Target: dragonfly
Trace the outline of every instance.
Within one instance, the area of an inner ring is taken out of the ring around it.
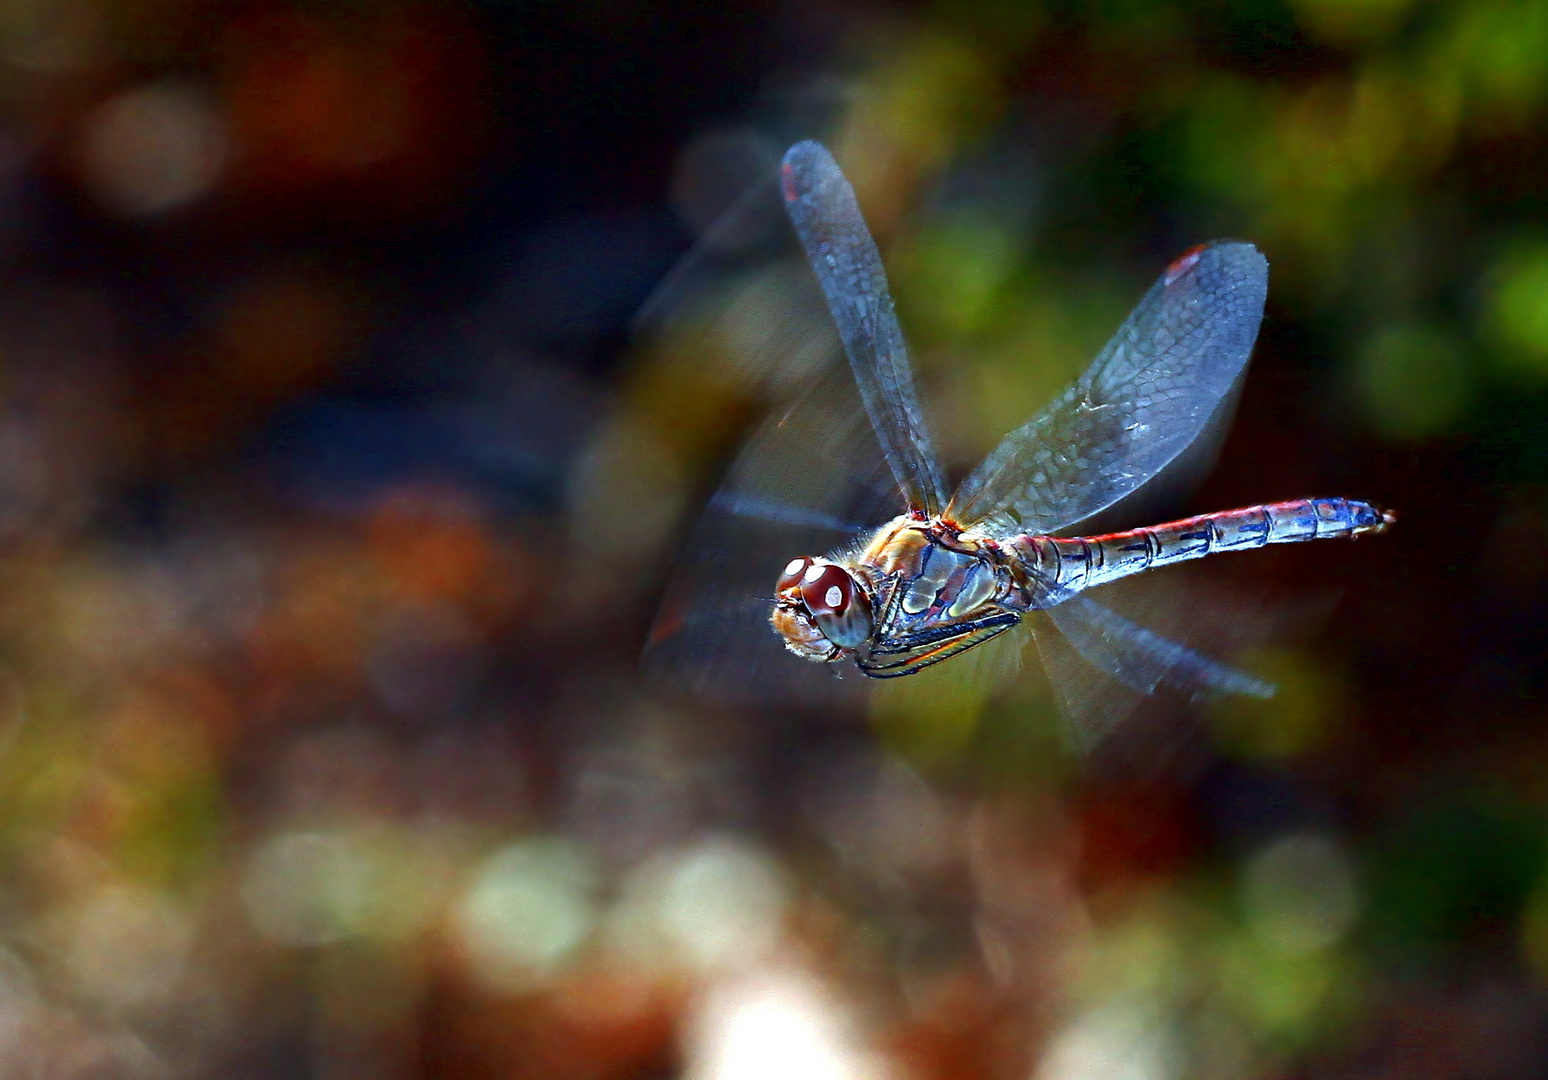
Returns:
[[[789,148],[779,169],[782,198],[842,342],[854,388],[893,489],[893,515],[880,525],[854,526],[828,513],[787,505],[769,494],[783,488],[824,489],[828,474],[843,474],[849,450],[820,419],[801,424],[795,412],[774,420],[711,505],[712,520],[750,519],[772,530],[834,531],[844,539],[825,554],[791,554],[758,594],[733,599],[744,625],[749,608],[761,612],[764,640],[802,661],[853,669],[875,680],[907,676],[972,650],[1044,612],[1082,660],[1132,689],[1148,694],[1163,684],[1199,691],[1267,697],[1274,685],[1134,622],[1087,596],[1087,590],[1159,567],[1265,545],[1381,533],[1395,521],[1395,514],[1360,500],[1332,496],[1281,501],[1097,535],[1063,534],[1143,489],[1206,442],[1227,416],[1256,339],[1267,292],[1267,261],[1251,243],[1225,240],[1198,245],[1171,262],[1082,376],[1040,412],[1010,434],[951,492],[917,397],[904,339],[879,254],[849,182],[828,150],[809,140]],[[730,547],[747,534],[715,526],[700,528],[701,553],[685,587],[671,589],[651,635],[653,646],[676,644],[698,667],[736,665],[735,651],[747,647],[723,617],[700,618],[684,606],[714,600],[710,566],[738,557]],[[781,450],[829,440],[794,471],[773,464]],[[793,668],[770,665],[766,647],[759,650],[785,688],[801,679]],[[725,677],[758,686],[750,671]],[[820,400],[835,392],[831,383],[812,392]]]

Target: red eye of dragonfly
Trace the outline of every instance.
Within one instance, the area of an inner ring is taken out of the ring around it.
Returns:
[[[856,592],[853,578],[842,567],[829,563],[815,563],[807,568],[801,580],[800,593],[803,602],[813,616],[831,615],[842,616],[852,603]]]
[[[776,583],[776,595],[798,587],[807,571],[813,565],[814,559],[808,556],[799,556],[787,564]]]
[[[827,640],[843,648],[857,648],[868,640],[872,631],[872,622],[869,595],[851,572],[839,565],[823,560],[810,560],[799,580],[799,597],[811,621]]]

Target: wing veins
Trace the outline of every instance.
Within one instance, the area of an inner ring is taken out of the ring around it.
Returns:
[[[916,395],[906,347],[878,251],[861,214],[853,189],[828,151],[813,141],[799,142],[787,152],[782,167],[783,191],[787,209],[832,313],[866,409],[889,466],[909,507],[928,516],[938,516],[945,503],[944,479]]]
[[[1255,342],[1267,288],[1267,263],[1251,244],[1223,240],[1203,247],[1174,262],[1145,296],[1083,375],[1030,421],[1008,435],[960,487],[947,512],[963,526],[989,522],[997,531],[1053,533],[1103,510],[1139,488],[1187,450],[1226,409]]]

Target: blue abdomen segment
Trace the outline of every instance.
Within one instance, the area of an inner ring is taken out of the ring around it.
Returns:
[[[1197,516],[1151,527],[1087,537],[1018,537],[1007,545],[1043,579],[1075,591],[1157,567],[1227,551],[1251,549],[1273,544],[1348,537],[1382,531],[1395,520],[1395,515],[1362,501],[1340,498],[1313,498],[1286,501]]]

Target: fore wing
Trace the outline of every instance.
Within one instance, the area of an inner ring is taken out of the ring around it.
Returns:
[[[1252,352],[1267,293],[1267,261],[1249,242],[1219,241],[1192,250],[1170,265],[1078,381],[1029,422],[1010,434],[962,484],[947,512],[958,523],[997,532],[1053,533],[1099,512],[1138,489],[1186,451],[1222,413]]]
[[[743,705],[822,704],[859,697],[866,680],[848,665],[817,665],[790,654],[769,622],[775,583],[783,567],[796,556],[824,554],[852,544],[897,512],[895,493],[846,371],[836,365],[790,406],[771,416],[742,448],[720,488],[691,531],[664,594],[644,650],[643,665],[648,677],[662,688],[710,700]]]
[[[782,189],[787,209],[832,312],[866,410],[892,473],[909,507],[931,517],[939,514],[945,502],[945,484],[915,392],[907,352],[877,248],[864,221],[851,186],[826,148],[807,140],[790,147],[781,166]]]

